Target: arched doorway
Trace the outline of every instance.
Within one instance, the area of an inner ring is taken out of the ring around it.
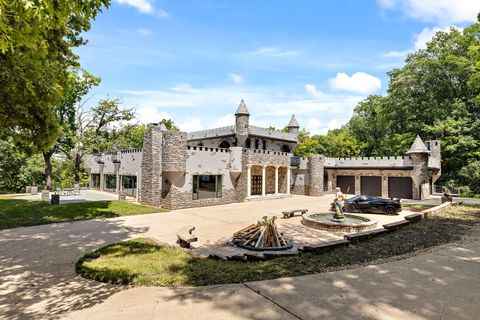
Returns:
[[[222,141],[219,146],[219,148],[223,148],[227,149],[225,148],[230,148],[230,143],[226,141]]]

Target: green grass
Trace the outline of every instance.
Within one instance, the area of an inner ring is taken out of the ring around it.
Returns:
[[[51,205],[47,202],[36,200],[23,200],[2,196],[0,199],[0,229],[5,229],[18,227],[39,225],[53,223],[101,218],[107,218],[123,216],[161,212],[165,210],[154,207],[144,206],[121,201],[97,201],[85,202],[57,205]]]
[[[278,258],[264,261],[228,261],[198,258],[178,248],[161,246],[150,240],[142,238],[133,239],[104,247],[89,254],[79,260],[76,266],[78,273],[85,277],[105,282],[123,284],[166,286],[195,286],[242,282],[310,274],[344,268],[361,263],[366,263],[379,259],[402,255],[438,245],[459,240],[467,234],[471,234],[480,224],[480,207],[470,206],[455,206],[437,215],[408,226],[397,231],[362,242],[335,249],[322,254],[305,253],[295,256]]]

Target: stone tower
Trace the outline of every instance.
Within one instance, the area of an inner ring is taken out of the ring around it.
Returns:
[[[238,107],[235,114],[236,119],[235,130],[236,130],[237,146],[244,146],[247,139],[250,131],[249,128],[249,117],[250,115],[246,105],[243,99],[242,98],[241,102]]]
[[[292,115],[292,116],[289,123],[287,127],[288,128],[288,132],[293,134],[296,136],[298,136],[299,132],[299,125],[295,117],[295,115]]]
[[[315,154],[308,157],[309,169],[309,196],[319,196],[323,194],[324,180],[324,167],[325,157],[319,154]]]
[[[422,184],[427,183],[428,175],[428,161],[430,152],[421,138],[417,134],[417,136],[411,147],[407,152],[411,159],[412,160],[413,168],[411,175],[413,182],[413,199],[420,199],[425,198],[426,194],[422,196]]]
[[[143,151],[141,167],[141,186],[139,194],[139,203],[160,207],[162,204],[162,153],[163,131],[162,133],[163,126],[152,124],[147,127],[144,137]]]
[[[426,141],[426,145],[428,148],[430,152],[430,156],[437,159],[441,159],[441,150],[440,141],[438,140],[429,140],[431,141]]]

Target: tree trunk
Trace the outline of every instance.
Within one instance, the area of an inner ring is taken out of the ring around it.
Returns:
[[[52,167],[51,158],[53,154],[53,152],[49,151],[47,152],[43,152],[42,151],[45,164],[45,187],[47,190],[51,190],[52,186]]]
[[[75,155],[74,172],[74,177],[75,183],[80,183],[80,174],[79,176],[81,161],[81,157],[80,153],[76,153]]]

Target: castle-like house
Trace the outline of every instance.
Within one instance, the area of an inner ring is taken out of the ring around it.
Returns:
[[[296,146],[300,126],[293,115],[290,121],[287,132],[272,130],[249,125],[250,115],[243,99],[235,112],[236,124],[231,126],[189,133],[168,130],[162,125],[149,125],[145,134],[143,149],[88,155],[85,160],[85,166],[90,178],[90,187],[136,197],[140,203],[172,209],[230,203],[265,197],[286,196],[293,194],[317,196],[333,190],[337,186],[347,193],[418,199],[430,197],[432,184],[437,180],[441,172],[440,144],[438,140],[423,142],[418,136],[406,156],[356,158],[327,158],[318,154],[305,158],[294,157],[293,152]]]

